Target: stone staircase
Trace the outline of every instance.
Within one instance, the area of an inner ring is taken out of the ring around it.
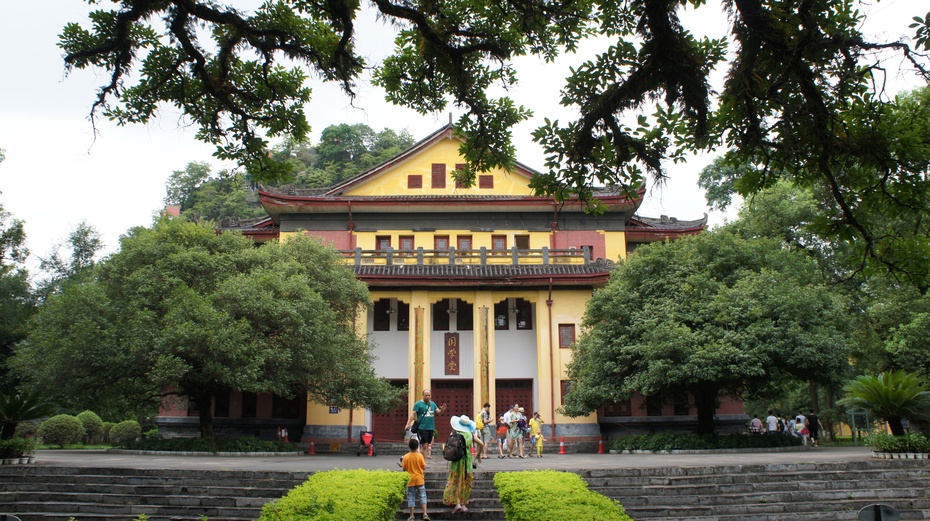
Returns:
[[[214,521],[251,521],[258,517],[264,504],[287,493],[291,489],[307,479],[307,472],[274,472],[122,469],[115,468],[51,467],[32,465],[0,466],[0,513],[16,515],[24,521],[66,521],[72,517],[80,521],[129,521],[144,513],[152,520],[200,520],[203,515]]]
[[[619,501],[634,520],[661,519],[665,521],[699,520],[704,521],[812,521],[857,520],[859,509],[870,504],[879,503],[891,505],[900,511],[902,519],[930,519],[930,460],[874,460],[857,462],[748,465],[701,467],[592,470],[579,472],[592,489]]]
[[[856,520],[858,510],[871,503],[889,504],[901,511],[901,519],[930,519],[930,460],[874,460],[853,462],[714,466],[594,470],[577,470],[593,490],[620,501],[633,520],[698,521],[813,521]],[[0,513],[17,515],[24,521],[66,521],[70,516],[80,521],[129,521],[145,513],[152,521],[185,520],[236,521],[257,519],[263,504],[282,496],[306,479],[307,472],[211,471],[57,467],[20,465],[0,467]],[[451,515],[451,508],[441,504],[442,493],[446,480],[445,470],[426,472],[430,517],[435,520],[504,520],[503,508],[493,484],[494,472],[478,469],[468,513]],[[406,520],[409,512],[404,503],[398,509],[396,520]]]

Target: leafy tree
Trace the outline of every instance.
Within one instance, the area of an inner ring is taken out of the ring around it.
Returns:
[[[859,1],[812,0],[802,7],[786,0],[753,0],[723,3],[732,38],[696,39],[678,16],[683,10],[708,11],[717,7],[697,0],[684,2],[532,1],[504,4],[479,0],[438,2],[374,0],[372,7],[397,33],[394,52],[374,68],[374,82],[385,89],[388,100],[427,114],[442,111],[451,103],[466,109],[457,126],[466,141],[462,150],[471,167],[460,176],[471,183],[476,172],[514,163],[510,129],[530,114],[507,96],[493,98],[487,93],[505,90],[518,81],[513,59],[532,54],[548,62],[564,51],[576,51],[587,38],[603,38],[612,45],[572,71],[562,90],[560,103],[578,110],[577,121],[548,121],[534,136],[546,151],[548,172],[533,179],[539,193],[590,197],[592,183],[636,188],[646,175],[665,177],[664,165],[693,149],[727,149],[730,164],[749,164],[767,174],[746,179],[739,189],[751,194],[783,175],[806,187],[822,187],[836,203],[838,225],[865,240],[867,254],[881,254],[870,245],[878,237],[858,210],[872,211],[883,196],[925,193],[915,174],[920,165],[898,159],[901,152],[920,148],[917,133],[892,117],[896,103],[885,96],[883,76],[888,52],[899,54],[902,64],[927,81],[927,57],[903,42],[871,42],[862,37]],[[353,47],[361,3],[343,0],[313,4],[291,0],[267,3],[250,13],[208,0],[152,2],[128,0],[117,9],[92,11],[90,30],[71,22],[59,39],[67,68],[102,68],[109,74],[91,111],[122,123],[149,121],[161,102],[177,106],[199,129],[198,138],[217,145],[217,156],[238,159],[258,181],[281,181],[288,173],[287,164],[268,160],[266,138],[287,135],[303,140],[310,128],[303,107],[310,97],[309,74],[340,85],[350,98],[362,73],[369,66]],[[708,79],[717,67],[729,67],[725,85],[716,97]],[[916,19],[916,44],[926,50],[926,19]],[[299,64],[287,69],[283,60]]]
[[[85,222],[81,222],[68,236],[67,242],[70,247],[70,255],[65,259],[61,253],[62,244],[56,245],[50,254],[46,257],[40,257],[40,268],[48,277],[39,282],[36,289],[36,295],[40,301],[46,300],[49,294],[57,292],[66,281],[82,276],[95,265],[95,257],[104,246],[100,232]]]
[[[235,170],[225,169],[214,175],[210,165],[205,162],[189,162],[184,170],[174,171],[167,180],[165,203],[180,205],[181,214],[191,221],[220,221],[227,218],[250,219],[266,215],[256,199],[247,176]]]
[[[796,215],[783,214],[808,236],[807,244],[829,245],[833,263],[842,279],[858,274],[867,279],[876,274],[889,273],[895,280],[915,285],[924,293],[930,288],[930,265],[927,261],[930,230],[927,225],[930,203],[926,172],[930,170],[930,145],[924,137],[930,133],[930,87],[897,96],[893,103],[877,107],[862,107],[848,116],[842,131],[844,139],[853,139],[854,143],[834,143],[830,146],[855,148],[850,157],[833,157],[843,153],[843,148],[817,151],[816,144],[812,158],[819,154],[830,156],[823,167],[832,170],[831,178],[823,182],[814,179],[815,169],[802,172],[788,164],[801,164],[812,159],[786,158],[781,152],[772,154],[768,161],[748,161],[733,152],[702,171],[700,185],[708,190],[708,202],[719,208],[726,207],[734,194],[746,195],[748,204],[789,205],[776,199],[760,200],[760,195],[784,181],[779,193],[792,196],[813,197],[813,202]]]
[[[141,406],[159,398],[166,391],[189,397],[198,405],[203,436],[213,436],[211,407],[215,394],[222,391],[271,392],[287,397],[308,391],[317,402],[348,406],[348,401],[377,410],[389,409],[398,395],[385,381],[375,376],[366,340],[355,335],[354,323],[359,307],[368,302],[367,288],[342,264],[339,255],[310,238],[301,238],[256,248],[248,238],[232,233],[216,234],[211,227],[175,219],[161,219],[151,228],[137,228],[121,239],[121,249],[101,264],[93,280],[66,288],[37,313],[30,336],[17,350],[13,365],[31,384],[41,388],[52,382],[59,399],[86,403],[91,398],[116,404],[128,397]]]
[[[894,436],[901,436],[905,434],[902,419],[906,417],[911,418],[926,418],[930,410],[930,387],[919,374],[902,371],[888,371],[876,375],[862,375],[845,386],[846,397],[839,401],[840,405],[867,410],[877,417],[887,421]]]
[[[190,200],[193,196],[195,191],[211,177],[211,166],[205,162],[189,162],[183,170],[176,170],[170,175],[166,184],[166,196],[164,199],[165,204],[170,205],[180,205],[182,209],[189,208],[192,204]]]
[[[563,409],[571,416],[582,415],[604,405],[628,398],[635,391],[647,396],[658,395],[669,402],[690,394],[697,411],[699,433],[714,432],[713,415],[720,397],[729,396],[734,398],[776,396],[787,382],[806,381],[832,382],[841,379],[849,363],[844,300],[818,281],[815,266],[807,256],[782,248],[778,242],[764,239],[746,240],[724,229],[696,237],[642,247],[615,270],[607,287],[596,292],[587,306],[583,326],[585,331],[574,348],[573,358],[567,367],[571,386]]]
[[[29,274],[25,264],[29,252],[25,245],[26,236],[23,221],[16,219],[0,205],[0,390],[13,391],[15,383],[9,376],[6,362],[12,352],[13,345],[25,337],[27,332],[26,325],[35,308],[35,297],[29,282]]]

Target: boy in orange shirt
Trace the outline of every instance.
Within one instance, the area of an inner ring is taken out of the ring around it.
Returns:
[[[425,459],[419,451],[419,442],[416,437],[412,437],[408,444],[410,451],[402,458],[401,465],[410,475],[410,480],[408,483],[406,491],[408,506],[410,510],[410,515],[407,521],[415,521],[414,511],[416,500],[419,500],[423,511],[423,521],[430,521],[427,511],[427,497],[425,485],[425,472],[426,464]]]

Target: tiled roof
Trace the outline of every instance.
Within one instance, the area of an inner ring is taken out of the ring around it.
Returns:
[[[708,215],[705,213],[702,218],[693,220],[680,220],[674,217],[662,216],[658,218],[650,217],[644,217],[637,214],[631,219],[630,226],[633,227],[674,230],[679,229],[701,227],[707,225]]]

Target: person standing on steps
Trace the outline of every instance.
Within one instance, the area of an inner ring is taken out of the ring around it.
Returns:
[[[416,501],[420,502],[422,508],[424,521],[430,521],[427,510],[427,496],[425,484],[425,476],[426,462],[419,450],[419,440],[415,437],[411,437],[408,443],[409,451],[403,458],[401,462],[401,466],[410,476],[407,486],[406,492],[408,505],[410,514],[409,515],[408,521],[415,521],[414,509]]]
[[[418,436],[421,447],[425,447],[425,455],[426,459],[431,459],[433,437],[435,428],[435,424],[434,419],[436,414],[443,412],[446,408],[446,404],[440,406],[431,400],[431,389],[424,389],[421,400],[418,400],[414,405],[404,430],[410,430]]]
[[[543,449],[544,438],[541,432],[541,424],[545,422],[541,418],[539,412],[534,412],[533,418],[529,420],[530,438],[530,455],[532,458],[534,448],[535,446],[536,457],[541,458]]]
[[[507,442],[507,438],[509,430],[509,425],[505,421],[504,416],[501,416],[498,420],[497,426],[498,425],[496,434],[498,443],[499,455],[500,459],[504,458],[504,449]]]
[[[485,402],[482,409],[480,412],[483,427],[479,433],[481,440],[484,445],[484,449],[481,455],[481,459],[488,459],[489,457],[487,453],[489,445],[494,433],[494,427],[492,421],[492,417],[490,413],[490,404]]]
[[[465,455],[458,461],[450,462],[447,483],[443,493],[443,504],[448,505],[455,505],[452,514],[468,511],[467,505],[470,499],[474,479],[475,459],[470,450],[473,443],[479,444],[476,453],[480,454],[485,447],[477,433],[476,423],[466,415],[452,417],[450,422],[453,429],[461,434],[465,439]]]

